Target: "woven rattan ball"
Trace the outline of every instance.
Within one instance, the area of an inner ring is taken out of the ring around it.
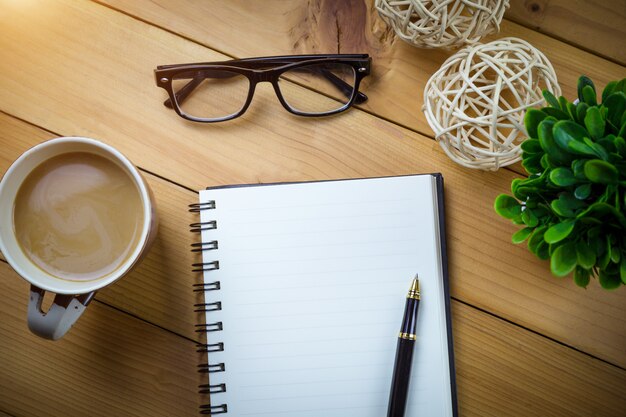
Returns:
[[[423,111],[429,124],[435,133],[436,139],[450,158],[465,167],[496,171],[500,167],[515,163],[521,159],[520,144],[526,136],[523,120],[526,108],[543,105],[542,89],[546,89],[557,96],[561,94],[554,69],[544,54],[525,41],[515,38],[505,38],[489,43],[469,46],[451,56],[429,80],[425,86]]]
[[[380,15],[401,39],[415,46],[423,48],[456,48],[479,41],[485,35],[499,31],[499,27],[505,11],[509,5],[509,0],[376,0],[375,5]]]

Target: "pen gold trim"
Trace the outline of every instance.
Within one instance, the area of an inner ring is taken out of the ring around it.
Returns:
[[[409,290],[406,298],[410,298],[420,300],[420,286],[419,281],[416,277],[412,282],[411,288]]]
[[[400,332],[398,337],[403,339],[412,340],[416,340],[416,336],[417,335],[408,333]]]

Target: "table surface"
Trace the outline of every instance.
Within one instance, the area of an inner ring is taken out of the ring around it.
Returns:
[[[424,84],[451,52],[416,49],[395,38],[375,12],[372,0],[251,1],[183,0],[1,0],[0,13],[0,173],[27,148],[52,137],[77,135],[97,138],[118,148],[141,168],[156,197],[161,222],[159,236],[147,259],[130,275],[98,293],[88,310],[66,337],[55,343],[30,335],[25,322],[28,285],[3,261],[0,266],[0,416],[194,416],[199,403],[208,401],[195,392],[203,376],[197,373],[193,304],[199,300],[190,287],[200,277],[190,272],[192,236],[187,225],[196,219],[186,210],[202,187],[225,184],[365,177],[440,171],[445,177],[452,316],[460,415],[472,416],[626,416],[626,289],[606,292],[593,281],[586,290],[575,287],[573,280],[551,277],[548,264],[535,258],[524,245],[513,245],[510,240],[515,227],[493,213],[493,199],[524,173],[518,165],[492,172],[470,171],[451,162],[436,143],[421,111]],[[370,101],[339,116],[320,119],[301,119],[284,111],[268,84],[259,86],[252,105],[243,118],[225,124],[199,125],[183,120],[162,105],[165,92],[155,87],[152,70],[156,65],[282,54],[367,52],[373,56],[373,72],[363,87]],[[608,81],[626,76],[626,1],[514,0],[496,37],[513,36],[526,39],[545,53],[555,67],[565,97],[575,97],[577,76],[584,72],[602,88]]]

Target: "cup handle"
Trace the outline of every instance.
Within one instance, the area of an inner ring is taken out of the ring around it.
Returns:
[[[30,292],[30,298],[28,306],[28,325],[31,332],[43,338],[53,340],[57,340],[63,336],[73,325],[82,314],[96,293],[95,291],[86,294],[72,295],[56,294],[52,304],[46,313],[42,311],[41,307],[45,292],[46,291],[34,285],[31,285]]]

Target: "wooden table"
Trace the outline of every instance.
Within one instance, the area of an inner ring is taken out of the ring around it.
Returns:
[[[0,172],[28,148],[51,137],[77,135],[97,138],[120,149],[141,168],[156,196],[161,222],[159,237],[148,257],[134,273],[99,293],[85,315],[63,340],[51,343],[29,334],[25,322],[28,285],[3,261],[0,270],[0,416],[194,416],[201,400],[195,389],[203,376],[196,373],[194,294],[190,285],[200,278],[190,272],[192,236],[186,226],[195,220],[186,207],[197,198],[196,189],[223,184],[364,177],[439,171],[445,176],[453,323],[460,413],[469,416],[626,416],[626,288],[607,293],[594,281],[583,291],[570,280],[552,277],[547,263],[538,260],[522,245],[513,245],[509,239],[516,228],[493,213],[494,196],[509,190],[511,180],[522,175],[519,165],[492,173],[469,170],[452,163],[438,146],[420,110],[425,82],[450,52],[417,50],[394,38],[374,10],[373,1],[352,0],[338,1],[96,0],[2,0],[0,7]],[[162,105],[165,92],[155,87],[152,71],[157,64],[207,61],[241,57],[314,52],[368,52],[374,57],[373,72],[363,89],[371,98],[365,105],[336,117],[309,120],[292,116],[280,106],[268,85],[260,85],[248,114],[234,122],[202,126],[184,121]],[[610,80],[625,77],[626,1],[513,0],[499,35],[524,38],[542,50],[553,63],[565,96],[574,98],[577,75],[585,73],[601,87]]]

